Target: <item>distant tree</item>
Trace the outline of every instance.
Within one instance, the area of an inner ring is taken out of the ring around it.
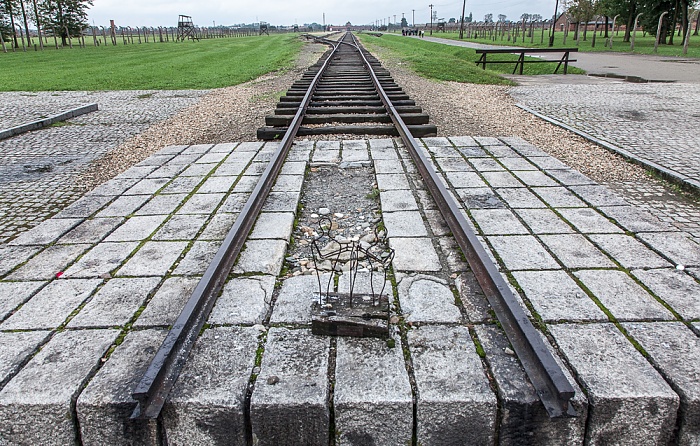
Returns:
[[[523,13],[520,17],[520,21],[526,21],[530,20],[530,14],[527,13]]]
[[[408,27],[408,23],[406,18],[405,17],[401,19],[401,26],[402,28],[406,28]]]
[[[9,14],[8,9],[9,0],[0,0],[0,33],[2,33],[3,39],[7,42],[12,34],[11,29],[11,23]]]
[[[93,0],[43,0],[39,6],[40,13],[42,22],[45,28],[52,30],[61,37],[62,44],[66,46],[68,37],[80,35],[88,26],[87,13],[88,8],[93,5]]]
[[[456,23],[456,18],[449,18],[448,23]]]
[[[465,20],[465,22],[469,23],[473,22],[473,17],[471,12],[470,12],[468,17]]]
[[[504,23],[507,19],[507,16],[504,14],[499,14],[498,17],[498,22]]]
[[[542,21],[542,16],[539,14],[533,14],[530,16],[530,20],[533,21],[537,22]]]
[[[493,22],[493,14],[491,13],[484,15],[484,22],[489,23]]]

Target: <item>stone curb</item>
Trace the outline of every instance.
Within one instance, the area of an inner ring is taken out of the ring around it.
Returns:
[[[7,129],[0,130],[0,140],[9,138],[17,135],[49,126],[57,122],[63,121],[98,110],[98,103],[94,103],[72,109],[62,113],[51,116],[47,118],[31,122]]]

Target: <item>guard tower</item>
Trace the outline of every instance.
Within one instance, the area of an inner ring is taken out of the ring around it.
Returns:
[[[261,22],[260,25],[259,31],[259,35],[261,35],[265,34],[269,36],[268,23],[266,22]]]
[[[178,22],[178,35],[176,41],[185,41],[186,39],[199,40],[195,32],[195,28],[193,24],[191,16],[183,15],[179,15]]]
[[[437,31],[446,32],[446,24],[444,20],[442,19],[440,19],[437,24]]]

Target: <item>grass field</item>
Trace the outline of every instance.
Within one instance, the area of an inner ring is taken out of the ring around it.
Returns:
[[[108,90],[161,89],[209,89],[239,84],[256,78],[263,74],[291,66],[302,43],[297,35],[279,35],[216,39],[175,43],[157,43],[63,49],[0,54],[0,91]]]
[[[630,42],[623,42],[624,32],[614,35],[613,50],[605,46],[605,37],[596,35],[596,46],[592,47],[593,32],[589,31],[584,42],[582,31],[578,47],[580,52],[630,52]],[[675,36],[673,45],[659,45],[657,55],[700,58],[700,36],[691,36],[690,36],[687,56],[682,54],[682,37]],[[524,43],[521,38],[517,43],[509,42],[506,38],[502,40],[498,37],[495,41],[490,39],[467,39],[472,42],[496,45],[501,45],[537,48],[548,47],[548,35],[545,29],[544,43],[540,44],[541,37],[540,30],[535,30],[534,43],[530,43],[530,38],[527,36]],[[638,31],[635,40],[635,48],[633,53],[644,54],[652,54],[655,42],[655,37],[650,35],[644,36],[642,32]],[[563,33],[557,32],[555,36],[554,47],[560,48],[567,47],[577,47],[573,32],[569,32],[565,46],[563,42]],[[443,38],[458,40],[459,34],[455,33],[434,33],[433,36]]]
[[[427,78],[468,83],[514,85],[511,81],[500,76],[499,73],[511,74],[518,56],[508,54],[504,55],[490,55],[488,60],[512,60],[514,64],[501,64],[487,65],[487,70],[477,67],[475,63],[478,57],[473,49],[457,47],[430,42],[413,38],[406,38],[400,35],[386,34],[379,38],[363,34],[359,34],[364,45],[371,50],[373,46],[387,49],[395,56],[407,62],[414,71]],[[530,64],[526,63],[524,69],[525,75],[552,74],[557,63],[544,63]],[[569,67],[569,72],[575,74],[585,73],[579,69]]]

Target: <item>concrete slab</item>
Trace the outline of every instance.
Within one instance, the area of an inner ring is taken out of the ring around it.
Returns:
[[[391,190],[389,191],[385,191],[380,194],[381,206],[383,212],[410,211],[413,210],[418,210],[418,206],[415,198],[410,190]]]
[[[473,171],[472,167],[460,156],[459,158],[444,158],[438,160],[439,165],[443,172],[468,172]]]
[[[173,324],[179,315],[200,279],[199,277],[174,277],[166,280],[160,287],[138,318],[134,323],[134,327],[168,326]]]
[[[121,217],[112,217],[110,218],[96,218],[85,221],[59,239],[56,243],[61,244],[97,243],[98,243],[125,220]]]
[[[429,325],[408,331],[408,341],[418,393],[417,410],[417,440],[419,444],[453,444],[457,442],[464,444],[490,444],[494,442],[497,411],[497,400],[491,389],[480,358],[477,353],[468,329],[464,327],[446,327]]]
[[[622,233],[623,231],[617,226],[612,223],[606,218],[591,208],[575,208],[571,209],[560,209],[559,213],[582,233],[590,234],[611,233]]]
[[[232,279],[225,285],[221,295],[217,300],[208,320],[210,324],[239,324],[248,325],[261,324],[265,318],[269,310],[275,285],[275,276],[266,275],[236,278]]]
[[[21,267],[7,277],[7,280],[47,280],[56,277],[56,274],[62,272],[66,266],[73,262],[73,260],[92,246],[89,244],[80,244],[76,245],[56,245],[48,247],[35,256]]]
[[[206,215],[173,215],[154,235],[151,240],[160,241],[187,240],[192,240],[200,230],[208,218]]]
[[[263,206],[263,211],[274,212],[292,212],[296,214],[297,206],[299,201],[300,193],[298,192],[271,192]]]
[[[178,214],[211,214],[221,202],[224,197],[224,193],[200,194],[199,193],[191,196],[189,200],[179,209]]]
[[[512,271],[519,270],[560,269],[559,265],[544,248],[535,237],[531,236],[492,236],[487,238],[508,269]]]
[[[35,281],[33,282],[0,282],[0,320],[2,320],[6,317],[20,305],[25,303],[37,290],[46,284],[46,282],[40,281]]]
[[[180,176],[176,178],[164,188],[159,192],[162,194],[178,194],[182,193],[189,194],[195,190],[199,184],[203,181],[202,177],[192,177]]]
[[[624,267],[629,269],[640,268],[660,268],[671,267],[672,265],[653,251],[649,249],[633,237],[621,234],[594,234],[589,237],[592,241],[611,256]]]
[[[45,342],[51,333],[50,331],[32,331],[30,332],[0,332],[0,386],[4,386],[21,368],[41,344]]]
[[[437,277],[419,274],[415,275],[401,275],[397,279],[398,294],[402,312],[407,322],[430,323],[459,323],[462,318],[459,309],[455,303],[455,297],[447,282]]]
[[[599,185],[583,185],[579,186],[571,186],[570,189],[593,207],[608,206],[618,206],[627,205],[628,203],[605,186]]]
[[[471,188],[467,189],[457,189],[456,192],[464,203],[464,207],[468,209],[496,209],[505,207],[503,203],[496,195],[493,189],[487,188]]]
[[[674,320],[673,315],[655,299],[642,288],[630,277],[622,271],[602,270],[582,270],[574,273],[581,281],[595,296],[618,320]]]
[[[112,196],[110,197],[121,195],[124,191],[128,189],[139,181],[139,178],[115,178],[114,180],[103,184],[91,191],[91,194],[97,196]]]
[[[200,177],[204,177],[210,174],[218,165],[214,163],[201,164],[197,163],[198,164],[192,164],[183,171],[180,175],[183,176]]]
[[[54,216],[57,218],[63,218],[80,217],[85,218],[89,217],[115,197],[98,195],[92,193],[88,193],[62,210]]]
[[[524,188],[499,188],[495,190],[504,202],[505,201],[512,209],[521,209],[525,208],[530,209],[545,208],[546,206],[535,194]]]
[[[243,175],[238,181],[232,190],[232,193],[250,193],[254,190],[257,185],[259,181],[260,175],[248,176]]]
[[[592,185],[597,183],[583,174],[575,170],[571,169],[556,169],[554,170],[548,170],[547,173],[561,183],[566,186],[585,185]],[[530,158],[533,162],[537,164],[536,158]]]
[[[622,325],[633,338],[639,342],[644,350],[649,354],[653,363],[680,397],[681,401],[679,432],[675,435],[679,445],[690,445],[696,443],[700,437],[700,339],[683,324],[675,323],[626,323]]]
[[[82,445],[131,445],[135,444],[153,446],[160,444],[156,421],[136,421],[129,418],[136,404],[131,395],[137,384],[144,374],[166,334],[165,330],[150,329],[130,332],[110,356],[109,359],[90,382],[86,389],[78,397],[76,408],[80,429]]]
[[[548,209],[519,209],[515,211],[520,218],[521,218],[534,234],[566,234],[574,232],[572,228],[555,213]]]
[[[487,151],[497,158],[503,158],[502,160],[498,160],[505,165],[504,159],[516,159],[521,158],[514,150],[509,147],[505,145],[492,145],[487,147],[486,146]],[[532,170],[530,169],[510,169],[513,170]]]
[[[531,189],[534,192],[551,207],[558,208],[571,208],[586,207],[586,203],[585,203],[577,197],[569,190],[563,187],[536,187]]]
[[[74,310],[86,300],[100,283],[102,279],[73,279],[69,280],[55,280],[45,287],[28,301],[0,326],[4,330],[39,329],[54,329],[58,327],[72,314]]]
[[[700,244],[693,242],[685,233],[677,232],[662,232],[658,233],[638,233],[637,237],[657,251],[668,258],[677,265],[690,266],[700,266]]]
[[[45,245],[53,242],[82,222],[84,218],[53,218],[45,221],[30,230],[23,233],[9,243],[10,246],[31,245]]]
[[[291,324],[311,324],[311,304],[319,299],[319,279],[314,275],[304,275],[289,278],[283,281],[279,294],[276,300],[270,320],[272,324],[286,323]],[[327,283],[329,275],[321,275],[321,283]]]
[[[242,210],[250,195],[246,193],[233,193],[228,196],[224,202],[217,211],[217,214],[222,213],[238,213]]]
[[[141,180],[134,185],[123,193],[123,195],[153,195],[166,184],[170,180],[167,178],[147,178]]]
[[[378,187],[380,191],[393,190],[402,190],[400,189],[409,190],[410,187],[406,177],[404,174],[377,174],[376,176]]]
[[[485,180],[489,186],[494,188],[521,187],[525,187],[522,183],[509,172],[483,172],[482,174]]]
[[[141,247],[115,274],[117,276],[163,276],[172,271],[173,265],[187,246],[187,242],[161,242],[152,241],[144,244]]]
[[[244,401],[252,369],[254,364],[259,332],[253,328],[220,327],[205,330],[198,339],[162,413],[163,427],[169,443],[176,444],[220,444],[245,445]]]
[[[221,242],[195,241],[190,249],[185,256],[179,263],[173,272],[174,275],[197,276],[202,276],[211,262],[220,246]]]
[[[476,209],[471,211],[471,215],[476,221],[481,231],[485,235],[504,235],[529,234],[529,232],[511,211],[506,209]]]
[[[635,270],[631,273],[661,299],[673,308],[685,320],[700,319],[700,301],[697,296],[700,296],[700,285],[691,277],[675,269],[656,269],[654,270]]]
[[[384,340],[367,338],[337,338],[336,375],[333,402],[334,406],[337,444],[365,445],[369,444],[384,445],[404,445],[411,442],[413,425],[413,401],[412,392],[405,366],[400,339],[395,339],[395,346],[391,349]]]
[[[513,276],[540,317],[546,322],[567,321],[605,321],[609,319],[565,271],[524,271],[514,272]]]
[[[145,215],[167,215],[172,213],[183,201],[187,195],[185,194],[165,194],[161,195],[156,195],[149,201],[142,206],[139,210],[134,213],[138,216]]]
[[[676,229],[667,222],[663,222],[649,212],[634,206],[605,206],[597,208],[609,217],[613,219],[621,226],[627,230],[635,233],[642,232],[660,232],[673,231]]]
[[[564,170],[568,172],[572,172],[570,168],[565,164],[556,158],[549,156],[531,156],[527,159],[539,168],[539,169],[547,171],[547,174],[552,175],[549,171],[553,171]],[[513,169],[516,170],[530,170],[528,169]],[[589,179],[589,184],[593,183]]]
[[[164,222],[168,215],[154,215],[152,216],[136,216],[128,219],[105,239],[106,242],[116,242],[137,241],[141,241],[147,238]]]
[[[558,234],[554,235],[543,235],[539,238],[567,268],[614,268],[615,264],[583,236],[579,234]]]
[[[390,237],[390,247],[395,250],[395,256],[393,260],[394,267],[399,271],[413,271],[417,272],[426,271],[440,271],[442,267],[432,242],[430,238],[406,238]]]
[[[118,197],[105,208],[96,214],[96,217],[102,218],[109,217],[125,217],[131,215],[147,201],[149,200],[150,196],[146,195],[138,195],[134,196],[122,196]]]
[[[469,161],[476,170],[480,172],[498,172],[505,171],[504,167],[499,164],[495,159],[489,158],[470,158]],[[464,150],[459,150],[463,153],[464,153]],[[464,154],[469,157],[470,155]]]
[[[249,237],[250,240],[259,239],[278,239],[288,241],[291,234],[294,221],[294,213],[282,213],[262,212],[259,216],[253,229]]]
[[[65,271],[61,278],[89,278],[100,277],[111,272],[122,264],[122,263],[134,250],[138,246],[139,242],[120,242],[118,243],[101,243],[97,245],[85,254],[75,263]]]
[[[421,215],[418,211],[402,211],[400,212],[387,212],[382,215],[385,227],[386,227],[388,236],[392,238],[399,237],[420,237],[428,235],[426,228]]]
[[[549,326],[550,331],[580,380],[587,389],[590,404],[586,440],[592,445],[615,443],[621,445],[658,444],[666,443],[670,438],[674,428],[680,399],[658,373],[619,331],[611,324],[593,324],[581,325],[563,324]]]
[[[261,365],[251,400],[250,415],[254,444],[263,445],[296,444],[324,444],[328,441],[330,414],[327,406],[329,389],[328,380],[328,361],[330,346],[329,338],[311,335],[310,330],[291,330],[283,328],[270,328]]]
[[[452,186],[456,188],[482,188],[488,185],[486,183],[476,172],[446,172],[445,175]]]
[[[237,274],[254,273],[259,273],[277,275],[280,273],[286,252],[287,244],[286,240],[251,240],[246,243],[245,248],[241,253],[239,258],[232,271]]]
[[[452,136],[448,138],[453,145],[458,146],[474,146],[474,147],[478,146],[478,144],[474,139],[473,137],[467,136]]]
[[[118,335],[118,330],[89,330],[85,331],[67,331],[56,334],[46,345],[0,392],[0,419],[4,420],[0,425],[0,435],[7,444],[27,444],[60,445],[73,444],[78,435],[73,404],[89,376],[99,365],[100,359]]]
[[[204,229],[198,238],[198,240],[223,240],[226,236],[234,224],[239,214],[235,213],[222,213],[220,209],[209,221]]]

